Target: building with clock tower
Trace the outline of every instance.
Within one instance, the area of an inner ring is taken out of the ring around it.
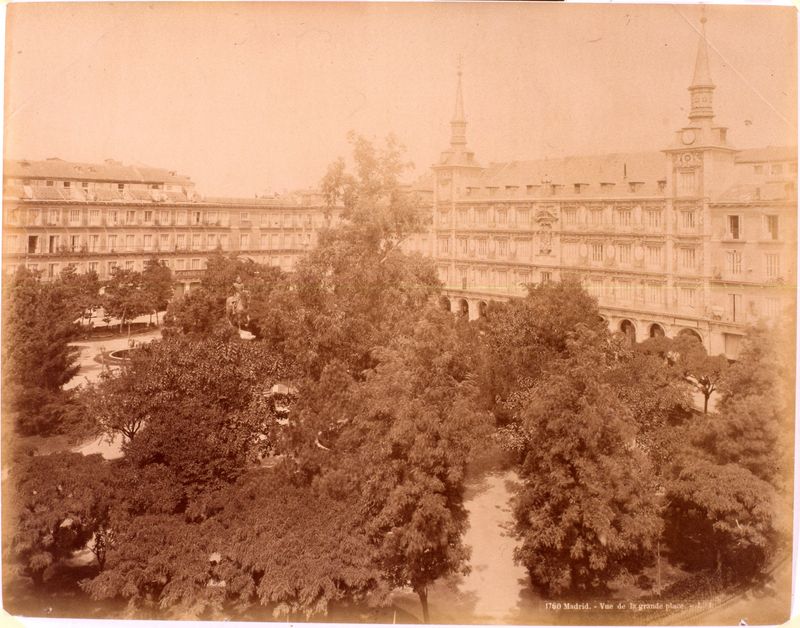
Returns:
[[[532,161],[517,161],[481,166],[467,148],[461,72],[459,68],[450,146],[432,168],[435,176],[432,230],[409,242],[407,248],[433,255],[452,310],[476,318],[489,300],[525,295],[527,284],[556,280],[567,274],[578,275],[612,329],[638,341],[657,335],[694,334],[711,353],[735,357],[748,324],[794,316],[797,152],[793,146],[738,150],[729,144],[727,127],[714,125],[714,91],[703,15],[689,94],[690,108],[687,125],[677,130],[667,148],[639,153],[617,153]]]

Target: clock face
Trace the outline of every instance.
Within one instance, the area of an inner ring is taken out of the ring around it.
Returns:
[[[683,143],[687,145],[692,144],[695,140],[695,131],[690,129],[682,131],[681,138]]]

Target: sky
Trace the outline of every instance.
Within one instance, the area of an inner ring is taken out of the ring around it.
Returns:
[[[202,194],[244,196],[317,185],[331,161],[349,153],[347,133],[351,130],[379,141],[392,131],[403,143],[418,175],[425,174],[448,144],[455,97],[457,60],[461,55],[468,144],[480,163],[666,148],[675,130],[685,125],[701,15],[698,5],[633,5],[324,3],[95,3],[15,4],[7,9],[4,156],[11,159],[59,157],[71,161],[100,162],[109,157],[126,163],[169,168],[191,176]],[[738,148],[797,144],[797,33],[795,9],[786,7],[711,6],[706,9],[711,71],[715,85],[715,123],[730,127],[729,141]]]

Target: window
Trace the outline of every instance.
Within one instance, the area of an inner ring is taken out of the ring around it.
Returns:
[[[245,250],[249,249],[249,234],[240,234],[240,250]]]
[[[575,225],[577,222],[577,210],[573,208],[569,209],[565,209],[563,213],[564,217],[564,223],[567,225]]]
[[[116,210],[110,210],[108,213],[108,223],[111,225],[117,225],[119,220],[119,212]]]
[[[579,244],[576,242],[566,242],[563,246],[565,260],[572,262],[576,262],[579,258]]]
[[[144,222],[147,223],[152,223],[153,221],[153,211],[149,210],[145,210],[144,213]]]
[[[46,182],[46,186],[49,187],[53,187],[54,185],[54,181],[50,180],[47,180]]]
[[[127,234],[125,238],[125,246],[127,251],[131,251],[135,250],[135,235],[131,234]]]
[[[774,175],[778,175],[782,174],[783,169],[781,164],[772,164],[770,170],[770,174]]]
[[[99,266],[98,262],[94,261],[88,263],[88,270],[89,272],[98,273],[99,271],[98,266]]]
[[[150,234],[147,234],[143,235],[143,248],[146,250],[152,250],[153,246],[153,236]]]
[[[647,300],[650,304],[657,305],[663,305],[664,301],[664,293],[662,284],[647,284]]]
[[[177,259],[176,262],[176,270],[180,271],[185,269],[186,264],[186,260],[184,259]]]
[[[115,251],[117,247],[117,235],[113,234],[108,236],[107,240],[108,248],[111,252]]]
[[[507,224],[508,214],[507,210],[503,209],[499,209],[501,210],[497,210],[496,217],[497,215],[497,220],[498,224],[504,225]]]
[[[508,244],[507,240],[502,239],[497,241],[498,252],[498,256],[502,257],[506,257],[508,253]]]
[[[662,247],[655,245],[649,245],[646,247],[647,259],[647,264],[652,268],[660,268],[662,263]]]
[[[269,235],[267,234],[261,234],[260,243],[261,241],[261,249],[264,250],[268,250],[269,248]]]
[[[438,250],[439,254],[445,254],[443,255],[449,254],[449,238],[439,238],[438,243]]]
[[[779,235],[778,226],[778,215],[766,215],[765,218],[765,227],[770,240],[778,240],[778,233]]]
[[[126,224],[135,224],[136,220],[136,211],[130,210],[129,209],[126,213]]]
[[[169,249],[170,235],[168,234],[159,234],[159,249],[164,251]]]
[[[200,259],[198,258],[193,258],[191,261],[191,269],[194,270],[199,270],[200,268]]]
[[[779,277],[780,273],[780,255],[777,253],[769,253],[765,255],[765,262],[766,276],[771,279],[775,279]]]
[[[740,239],[740,217],[737,215],[727,215],[727,221],[728,237],[732,239]]]
[[[197,225],[201,224],[202,215],[200,211],[196,211],[192,212],[192,218],[193,224]]]
[[[187,212],[185,211],[178,211],[177,214],[177,219],[176,221],[178,225],[186,225],[187,223]]]
[[[591,243],[591,261],[598,263],[603,261],[604,244],[600,243]]]
[[[696,189],[695,176],[695,171],[689,171],[687,172],[680,172],[678,179],[678,190],[680,194],[685,196],[694,194]]]
[[[176,237],[176,249],[183,250],[186,248],[186,235],[184,234],[177,234]]]
[[[603,211],[599,209],[589,211],[590,223],[592,225],[601,225],[603,222]]]
[[[600,300],[603,290],[603,284],[602,279],[592,278],[589,283],[588,290],[590,295]]]
[[[528,226],[530,214],[529,210],[518,209],[516,213],[517,217],[517,222],[519,226]]]
[[[459,226],[463,226],[467,225],[468,220],[468,211],[464,208],[460,208],[458,211],[458,216],[457,220]]]
[[[694,229],[696,225],[695,212],[696,211],[691,210],[687,211],[681,211],[681,227],[684,229]]]
[[[540,274],[540,282],[543,283],[549,283],[551,280],[551,272],[549,271],[542,271]]]
[[[207,213],[207,220],[208,224],[214,225],[219,224],[219,215],[217,211],[211,211]]]
[[[696,293],[696,288],[692,287],[683,286],[679,288],[679,301],[682,306],[691,307],[695,307]]]
[[[574,192],[576,195],[581,193],[581,184],[579,183],[575,183],[573,186]]]
[[[632,256],[632,245],[629,243],[625,243],[618,246],[619,252],[619,264],[630,264]]]
[[[618,224],[622,226],[630,226],[632,222],[632,211],[628,209],[618,210],[617,216],[618,220]]]
[[[118,191],[124,191],[125,185],[124,183],[117,183]]]
[[[763,165],[759,164],[755,164],[757,165],[754,165],[754,173],[757,174],[762,174],[763,172]]]
[[[486,256],[487,252],[487,240],[484,238],[477,240],[477,250],[479,256]]]
[[[488,219],[488,214],[487,209],[483,208],[477,210],[477,220],[478,224],[483,226],[487,225]]]
[[[740,275],[742,271],[742,255],[740,251],[726,251],[726,262],[727,272],[732,275]]]
[[[202,234],[198,233],[192,234],[192,246],[193,250],[200,250],[202,247]]]
[[[691,270],[695,268],[696,261],[695,248],[680,248],[680,255],[681,267],[687,270]]]
[[[742,294],[728,294],[728,312],[731,320],[735,322],[743,320],[744,313],[742,306]]]
[[[633,287],[631,282],[627,280],[619,280],[618,283],[619,293],[619,297],[621,301],[625,302],[629,302],[633,300]]]
[[[88,189],[89,185],[87,181],[83,181],[82,183],[81,181],[81,185],[83,189]],[[96,265],[96,262],[95,263]]]
[[[279,234],[272,234],[271,239],[271,249],[274,250],[278,250],[281,248],[279,240],[280,236]]]
[[[497,283],[497,287],[502,288],[507,287],[508,281],[508,275],[507,271],[503,270],[496,273]]]
[[[54,226],[59,224],[59,211],[54,209],[48,210],[48,225]]]
[[[222,234],[220,237],[220,245],[223,250],[228,250],[228,242],[229,244],[228,234]]]
[[[89,212],[89,225],[96,226],[100,224],[100,211],[96,209],[91,209]]]
[[[459,247],[458,245],[460,255],[465,256],[468,254],[468,238],[458,238]]]
[[[76,251],[80,250],[81,246],[80,240],[80,236],[76,235],[72,235],[71,237],[70,235],[70,247],[71,251]]]
[[[80,223],[80,217],[81,213],[79,209],[70,209],[69,214],[69,221],[71,225],[76,225]]]

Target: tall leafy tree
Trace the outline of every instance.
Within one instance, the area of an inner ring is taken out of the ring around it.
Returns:
[[[17,427],[24,433],[46,432],[58,429],[65,407],[66,397],[60,388],[76,374],[78,349],[69,344],[77,337],[78,329],[75,323],[76,310],[71,304],[68,294],[58,282],[42,282],[38,274],[21,266],[16,273],[4,283],[2,363],[3,369],[3,396],[5,408],[15,414]]]
[[[662,530],[656,491],[657,482],[647,455],[636,443],[638,427],[634,410],[616,392],[605,376],[615,365],[620,346],[603,334],[579,327],[574,336],[567,340],[566,354],[553,362],[520,402],[518,423],[524,457],[520,472],[522,482],[514,508],[517,531],[523,542],[514,555],[527,568],[533,583],[552,593],[602,591],[614,577],[625,571],[634,572],[649,557]]]
[[[172,296],[174,287],[173,282],[172,272],[169,267],[162,263],[156,258],[146,260],[142,274],[142,288],[144,292],[144,298],[150,311],[156,315],[156,324],[158,324],[158,312],[165,309]]]
[[[143,285],[142,274],[134,270],[115,267],[110,278],[104,287],[103,300],[103,307],[107,315],[119,319],[120,331],[127,322],[129,331],[131,320],[148,312],[149,305],[147,296]]]

